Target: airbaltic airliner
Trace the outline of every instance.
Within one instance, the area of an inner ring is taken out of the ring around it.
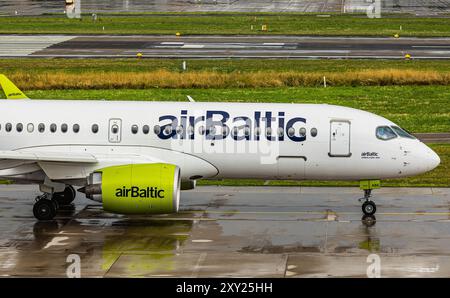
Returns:
[[[8,100],[0,101],[0,177],[19,183],[38,184],[42,193],[36,200],[32,211],[38,220],[49,220],[54,218],[60,205],[71,203],[76,195],[76,188],[90,199],[101,202],[105,211],[126,214],[161,214],[178,212],[181,190],[192,189],[198,179],[249,178],[273,180],[278,179],[303,180],[359,180],[364,193],[362,210],[367,216],[376,213],[376,206],[371,197],[371,190],[379,187],[380,179],[407,177],[424,173],[433,169],[441,162],[439,156],[423,143],[391,121],[371,113],[347,107],[321,104],[228,103],[194,102],[191,98],[185,102],[30,100],[4,75],[0,75],[0,82]]]

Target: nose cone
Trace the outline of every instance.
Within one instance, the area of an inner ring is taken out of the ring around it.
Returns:
[[[440,158],[432,149],[428,148],[427,157],[426,156],[428,171],[430,171],[436,168],[440,163]]]
[[[440,163],[440,157],[430,148],[424,144],[422,142],[422,148],[418,151],[419,155],[418,157],[420,161],[420,163],[419,167],[422,168],[422,172],[427,172],[432,170],[436,168]]]

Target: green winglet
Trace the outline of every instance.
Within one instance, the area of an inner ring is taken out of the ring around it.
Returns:
[[[0,84],[5,94],[7,99],[29,99],[21,90],[4,75],[0,73]]]

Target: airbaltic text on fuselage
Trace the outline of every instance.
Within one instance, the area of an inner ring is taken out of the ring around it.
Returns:
[[[123,186],[122,188],[117,188],[115,194],[116,197],[122,197],[143,198],[164,198],[164,190],[153,187],[140,188],[136,186],[127,187]]]
[[[287,138],[295,142],[300,142],[305,141],[306,135],[299,135],[298,130],[294,127],[306,123],[306,119],[301,117],[285,118],[285,112],[280,112],[276,113],[268,111],[263,112],[259,111],[254,112],[253,117],[243,116],[230,117],[229,112],[218,110],[208,110],[202,115],[193,116],[188,113],[188,110],[181,110],[180,116],[168,115],[159,116],[160,129],[157,134],[160,139],[195,139],[195,128],[199,127],[204,129],[202,134],[208,139],[220,140],[230,137],[237,141],[242,140],[253,140],[258,141],[264,138],[270,141],[283,141]]]

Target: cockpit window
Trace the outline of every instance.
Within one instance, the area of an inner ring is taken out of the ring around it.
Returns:
[[[393,130],[388,126],[381,126],[376,128],[376,137],[382,140],[388,140],[396,138],[397,136]]]
[[[401,128],[397,126],[391,126],[391,127],[396,133],[398,135],[401,137],[412,139],[416,139],[416,138]]]

